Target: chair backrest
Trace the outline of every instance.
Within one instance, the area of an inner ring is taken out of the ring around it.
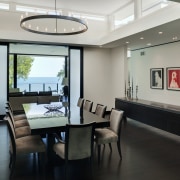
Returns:
[[[110,116],[110,129],[114,131],[115,133],[119,135],[121,127],[121,125],[123,117],[124,111],[120,110],[119,110],[112,108]]]
[[[75,160],[87,158],[92,157],[93,153],[94,134],[94,130],[95,122],[94,122],[87,124],[83,124],[77,125],[67,124],[66,134],[65,139],[65,159],[68,160]]]
[[[8,115],[6,119],[8,129],[10,138],[10,150],[11,152],[15,157],[16,153],[16,144],[15,140],[16,138],[15,134],[14,127],[11,120],[9,119],[11,119],[9,115],[9,113],[7,113]]]
[[[50,96],[38,96],[37,99],[37,104],[49,104],[51,101]]]
[[[52,96],[52,91],[39,91],[39,94],[37,95],[42,96]]]
[[[7,107],[6,108],[10,110],[11,110],[12,114],[13,112],[13,110],[10,102],[8,100],[6,103]]]
[[[95,114],[99,116],[100,117],[104,118],[107,106],[105,106],[101,104],[97,104],[95,111]]]
[[[7,116],[8,118],[11,122],[13,126],[14,129],[15,127],[15,125],[13,113],[10,108],[7,108]]]
[[[21,92],[10,92],[9,95],[9,97],[19,97],[23,96],[23,93]]]
[[[85,100],[83,105],[83,109],[87,111],[91,112],[93,104],[93,102],[89,100]]]
[[[38,92],[34,91],[35,92],[26,92],[25,91],[24,96],[38,96]]]
[[[84,99],[79,97],[77,104],[78,107],[82,108],[83,107]]]

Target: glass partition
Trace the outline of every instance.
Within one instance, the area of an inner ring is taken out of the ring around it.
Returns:
[[[8,62],[7,58],[8,46],[6,45],[0,45],[0,73],[1,71],[0,80],[0,115],[2,115],[6,114],[5,107],[7,100],[7,62]]]

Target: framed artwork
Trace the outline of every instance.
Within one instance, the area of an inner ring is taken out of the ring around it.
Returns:
[[[180,90],[180,67],[171,67],[167,68],[167,89],[170,90]]]
[[[151,68],[150,71],[150,87],[153,89],[163,89],[164,87],[163,79],[164,75],[164,71],[163,68]]]

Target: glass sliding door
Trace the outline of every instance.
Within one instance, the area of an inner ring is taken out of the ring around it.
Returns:
[[[0,43],[0,73],[1,71],[0,80],[0,115],[5,115],[6,113],[5,107],[7,100],[7,72],[8,56],[7,57],[8,51],[8,45],[1,45]]]

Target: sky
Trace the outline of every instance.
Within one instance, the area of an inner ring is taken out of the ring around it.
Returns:
[[[45,57],[34,56],[33,59],[34,57],[33,67],[32,65],[31,70],[29,76],[30,77],[57,77],[58,72],[62,69],[63,69],[64,61],[64,57],[55,57],[43,56]]]

